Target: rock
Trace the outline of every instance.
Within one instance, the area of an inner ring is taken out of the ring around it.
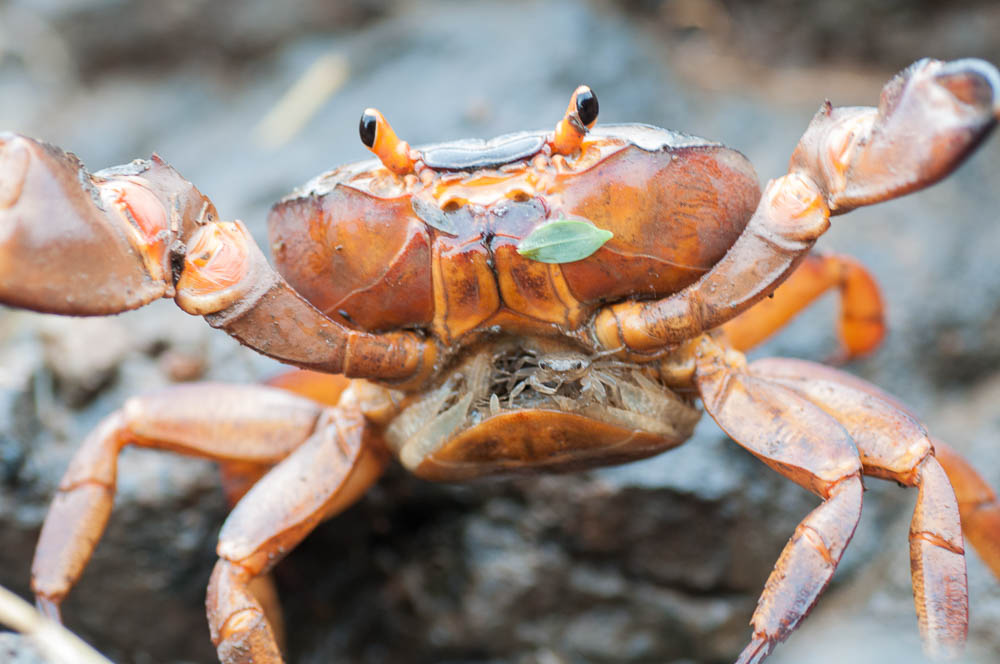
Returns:
[[[52,664],[37,648],[30,640],[18,634],[7,632],[0,632],[0,660],[8,664]]]

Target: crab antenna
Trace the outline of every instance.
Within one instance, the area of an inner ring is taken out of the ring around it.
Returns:
[[[369,108],[364,111],[360,121],[359,130],[362,141],[379,159],[385,167],[398,175],[405,175],[414,172],[415,159],[411,157],[409,144],[399,139],[383,115],[377,109]]]
[[[596,95],[589,86],[581,85],[573,93],[563,119],[557,124],[552,141],[552,148],[555,153],[567,155],[578,151],[585,135],[596,123],[599,107]]]

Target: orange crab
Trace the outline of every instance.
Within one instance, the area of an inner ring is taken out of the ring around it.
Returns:
[[[878,109],[821,107],[792,156],[789,172],[760,190],[752,167],[740,153],[703,139],[639,124],[596,127],[598,99],[586,85],[577,89],[557,129],[412,148],[371,108],[361,118],[361,139],[379,158],[328,172],[274,206],[269,222],[275,272],[240,222],[219,221],[212,203],[158,157],[89,174],[73,156],[29,138],[0,134],[0,302],[70,315],[110,315],[166,296],[263,354],[312,371],[285,376],[279,386],[186,385],[131,400],[89,434],[67,471],[42,530],[32,573],[38,602],[52,617],[84,568],[111,514],[118,453],[129,444],[219,460],[237,504],[222,529],[208,595],[209,625],[221,662],[281,662],[278,644],[255,583],[314,528],[358,499],[393,458],[421,478],[445,482],[508,473],[574,470],[644,458],[684,443],[699,417],[696,399],[733,439],[778,472],[822,497],[823,502],[801,522],[777,562],[752,620],[753,634],[738,662],[759,662],[800,623],[829,581],[860,517],[863,474],[919,488],[909,541],[920,629],[929,653],[948,657],[962,649],[968,618],[962,526],[994,571],[1000,573],[1000,508],[992,492],[963,460],[931,438],[908,410],[878,389],[841,371],[802,361],[769,358],[748,365],[740,352],[760,341],[825,289],[840,288],[843,303],[840,330],[845,357],[872,350],[883,334],[881,300],[870,274],[849,258],[809,253],[833,215],[914,191],[947,175],[990,133],[1000,115],[1000,73],[980,60],[921,60],[886,84]]]

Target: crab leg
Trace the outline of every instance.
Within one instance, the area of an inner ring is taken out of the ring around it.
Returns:
[[[32,585],[41,606],[53,617],[58,617],[58,606],[81,575],[107,524],[115,492],[118,454],[127,444],[225,461],[270,465],[278,462],[310,436],[322,411],[320,405],[280,390],[256,386],[198,384],[178,386],[160,393],[129,400],[122,409],[108,416],[87,438],[70,463],[44,522],[32,566]]]
[[[746,367],[744,357],[736,351],[727,351],[706,337],[699,346],[695,381],[706,410],[727,434],[738,443],[778,472],[820,496],[824,501],[803,520],[784,549],[766,584],[752,619],[753,637],[740,656],[737,664],[749,664],[761,661],[798,626],[828,584],[860,518],[862,500],[861,463],[857,450],[845,429],[819,408],[790,389],[761,379]]]
[[[211,325],[222,328],[246,345],[286,363],[344,375],[419,382],[435,363],[436,346],[411,332],[371,334],[348,329],[312,307],[270,267],[242,222],[217,221],[214,205],[159,157],[89,174],[75,157],[44,143],[13,134],[0,134],[0,303],[41,311],[75,315],[103,315],[134,309],[161,297],[173,297],[187,313],[205,316]]]
[[[337,405],[343,392],[349,387],[352,381],[339,374],[326,374],[307,370],[293,369],[279,374],[266,381],[265,385],[288,391],[317,403],[328,406]],[[233,507],[246,492],[273,466],[275,461],[265,463],[243,460],[220,460],[218,464],[223,486],[229,506]]]
[[[351,380],[339,374],[328,374],[298,369],[294,369],[277,375],[266,381],[266,385],[288,391],[323,405],[336,406],[341,395],[351,384]],[[274,465],[274,461],[265,462],[242,460],[219,460],[218,464],[223,488],[229,507],[233,508],[252,486],[260,480]],[[272,574],[261,574],[250,583],[250,590],[261,606],[279,645],[285,644],[285,624],[277,589]]]
[[[947,474],[954,489],[965,535],[979,555],[992,571],[1000,579],[1000,503],[995,492],[965,459],[949,446],[938,440],[934,440],[935,455]]]
[[[256,484],[237,506],[223,526],[218,547],[219,560],[210,580],[207,603],[210,630],[221,664],[279,664],[282,660],[274,636],[263,609],[253,594],[250,585],[253,580],[266,573],[324,519],[338,513],[356,501],[381,473],[384,463],[382,451],[366,418],[356,409],[338,407],[326,410],[311,437]]]
[[[890,480],[918,488],[917,504],[910,527],[910,547],[914,597],[920,630],[928,654],[935,657],[953,657],[961,652],[967,635],[968,617],[966,571],[959,507],[947,476],[934,455],[934,446],[921,424],[890,400],[881,398],[881,392],[858,379],[831,368],[800,360],[769,358],[752,363],[750,370],[763,379],[794,391],[826,411],[849,432],[860,452],[865,474]]]
[[[721,328],[729,345],[741,351],[748,350],[766,339],[817,298],[832,288],[838,289],[840,296],[840,310],[838,320],[838,337],[842,346],[836,359],[845,361],[868,353],[875,349],[885,335],[884,308],[878,285],[873,276],[864,266],[852,257],[840,254],[809,253],[802,261],[799,266],[774,292],[770,298],[763,299],[747,311],[726,323]]]
[[[691,339],[734,318],[769,294],[790,275],[829,226],[829,216],[896,197],[934,183],[956,168],[995,126],[1000,112],[1000,74],[991,64],[978,60],[960,60],[948,63],[922,59],[885,85],[879,108],[834,108],[827,103],[816,115],[793,154],[788,174],[770,182],[745,230],[723,258],[697,282],[668,298],[650,301],[629,301],[606,307],[594,318],[592,334],[602,347],[649,353]]]
[[[963,532],[983,560],[990,568],[996,577],[1000,579],[1000,502],[996,493],[971,465],[950,446],[937,439],[932,439],[936,458],[945,471],[954,490],[962,523]],[[874,396],[878,400],[892,405],[895,410],[905,414],[915,421],[919,421],[916,415],[898,399],[867,382],[846,373],[829,370],[834,374],[837,381]],[[804,363],[810,370],[818,371],[823,368],[812,364]],[[793,360],[782,360],[787,363]]]

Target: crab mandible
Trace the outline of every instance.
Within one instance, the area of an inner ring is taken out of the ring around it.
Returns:
[[[393,456],[419,477],[447,481],[514,472],[573,470],[643,458],[684,443],[698,418],[695,398],[734,440],[780,473],[824,499],[796,528],[765,587],[740,662],[759,662],[800,623],[829,581],[860,517],[863,474],[919,488],[910,534],[914,594],[921,632],[929,653],[946,656],[961,650],[967,631],[967,594],[961,521],[992,569],[1000,574],[1000,504],[965,461],[932,442],[916,419],[891,397],[841,371],[802,361],[769,358],[747,365],[742,353],[824,290],[837,287],[842,294],[841,337],[848,357],[873,349],[884,332],[878,290],[866,270],[848,258],[808,253],[834,215],[908,193],[945,177],[990,133],[1000,115],[1000,75],[988,62],[920,60],[885,86],[878,109],[821,107],[792,155],[789,172],[760,189],[745,157],[717,143],[643,125],[594,126],[599,108],[593,91],[581,85],[555,130],[411,149],[371,108],[361,117],[361,138],[380,160],[337,168],[274,206],[269,231],[279,273],[271,268],[241,222],[218,221],[213,203],[158,157],[90,174],[71,155],[23,136],[0,135],[0,302],[41,311],[78,315],[110,315],[166,296],[265,355],[323,374],[301,372],[283,381],[293,393],[264,386],[188,385],[131,400],[91,432],[69,467],[44,524],[32,571],[37,602],[52,615],[81,574],[109,518],[120,449],[133,444],[219,460],[240,500],[222,528],[208,595],[209,628],[222,662],[281,662],[277,640],[251,585],[320,523],[359,499]]]

